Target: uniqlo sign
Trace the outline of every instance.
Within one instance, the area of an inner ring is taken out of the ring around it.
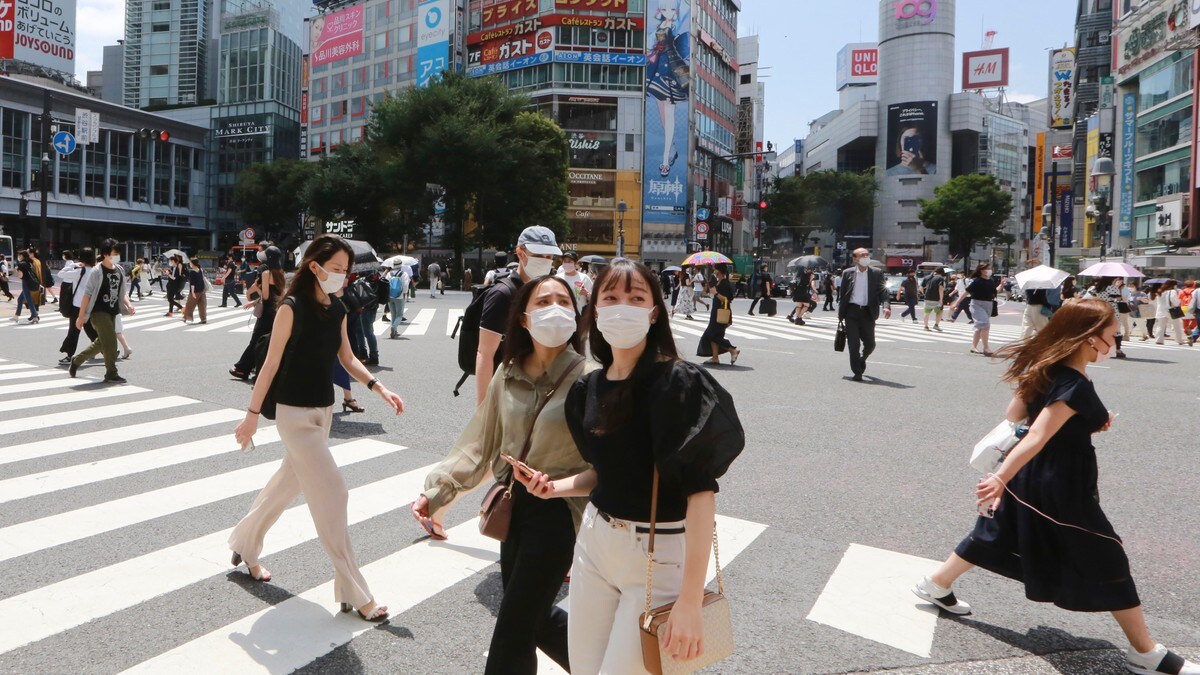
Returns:
[[[852,50],[850,65],[851,73],[851,77],[862,78],[873,78],[878,76],[878,49]]]

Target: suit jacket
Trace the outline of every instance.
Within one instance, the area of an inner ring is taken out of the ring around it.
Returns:
[[[878,319],[882,305],[887,304],[890,308],[890,299],[884,274],[881,270],[870,267],[867,271],[869,282],[867,306],[873,319]],[[838,291],[838,319],[844,319],[850,307],[850,300],[853,296],[857,266],[855,265],[843,271],[841,287]]]

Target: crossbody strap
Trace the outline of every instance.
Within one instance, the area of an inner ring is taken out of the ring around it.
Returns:
[[[532,436],[537,419],[541,412],[566,379],[585,359],[577,355],[570,365],[561,373],[559,377],[539,402],[535,410],[518,460],[524,462],[531,448]],[[508,481],[508,488],[510,492],[513,485],[514,477],[510,469],[510,477]]]
[[[649,529],[645,607],[646,620],[645,628],[652,619],[649,615],[652,609],[653,567],[654,563],[654,544],[657,516],[657,510],[659,487],[659,472],[656,463],[653,472],[653,477],[651,499],[651,511]],[[724,595],[723,576],[719,558],[719,547],[716,526],[714,521],[712,547],[715,563],[718,592]]]

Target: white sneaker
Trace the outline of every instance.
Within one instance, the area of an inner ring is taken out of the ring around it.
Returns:
[[[1200,675],[1200,665],[1193,663],[1170,651],[1161,644],[1157,644],[1154,649],[1144,655],[1133,649],[1125,650],[1126,660],[1126,668],[1131,672],[1141,675]]]
[[[966,615],[971,613],[971,608],[968,604],[957,599],[952,591],[941,587],[936,584],[927,576],[911,590],[915,595],[921,599],[955,615]]]

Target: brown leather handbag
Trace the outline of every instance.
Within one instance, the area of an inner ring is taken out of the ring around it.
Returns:
[[[509,532],[512,515],[512,491],[515,478],[510,467],[510,477],[505,481],[498,481],[489,488],[482,501],[479,514],[479,532],[485,536],[501,541],[506,541]],[[532,435],[537,418],[546,405],[569,375],[585,360],[582,356],[576,356],[575,360],[565,369],[553,386],[540,400],[535,410],[518,460],[524,462],[530,450]]]
[[[652,675],[684,675],[697,671],[727,658],[733,654],[733,639],[732,622],[729,604],[723,593],[723,576],[720,565],[718,540],[715,525],[713,535],[713,551],[716,564],[717,592],[706,591],[702,599],[703,653],[692,661],[680,662],[662,650],[662,641],[674,602],[652,609],[653,564],[654,544],[659,482],[657,466],[654,471],[651,506],[651,516],[648,548],[645,610],[640,619],[641,636],[644,668]]]

